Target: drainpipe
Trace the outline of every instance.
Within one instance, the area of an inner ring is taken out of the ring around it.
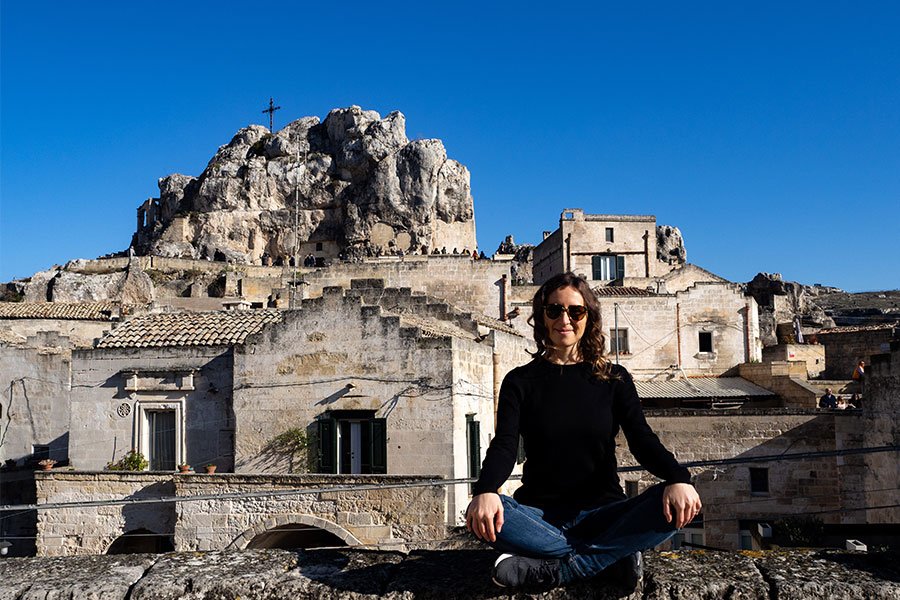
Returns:
[[[644,239],[644,247],[645,277],[650,278],[650,265],[649,242],[649,230],[645,230]]]
[[[499,320],[506,322],[507,308],[507,291],[509,282],[507,274],[504,273],[501,277],[500,288],[499,309],[500,313]]]
[[[677,348],[677,364],[680,369],[682,364],[681,349],[681,342],[680,319],[680,303],[676,303],[676,326]]]
[[[749,301],[746,301],[744,318],[745,322],[745,339],[746,357],[745,362],[751,362],[751,348],[750,325],[750,313],[751,307]]]
[[[500,370],[500,360],[498,352],[493,352],[492,355],[493,379],[493,406],[494,428],[496,429],[498,406],[499,406],[499,394],[501,385]]]
[[[615,359],[617,366],[619,363],[619,346],[618,342],[620,338],[619,337],[618,314],[618,303],[614,303],[614,316],[615,338]]]

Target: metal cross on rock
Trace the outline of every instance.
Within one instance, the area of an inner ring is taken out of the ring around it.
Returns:
[[[261,112],[269,114],[269,119],[270,123],[269,127],[270,131],[274,133],[273,124],[273,116],[275,111],[276,111],[282,108],[279,106],[275,106],[274,102],[272,97],[270,97],[269,107]]]

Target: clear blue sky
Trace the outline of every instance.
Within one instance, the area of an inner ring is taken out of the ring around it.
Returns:
[[[442,138],[449,155],[470,168],[479,246],[491,253],[509,232],[520,242],[538,243],[542,230],[555,229],[562,208],[579,207],[590,213],[652,214],[683,231],[690,261],[734,281],[747,281],[760,271],[781,272],[787,280],[835,285],[853,291],[900,288],[900,4],[893,2],[656,2],[530,3],[250,2],[0,0],[0,137],[0,282],[77,258],[88,258],[127,248],[141,201],[157,194],[156,179],[173,172],[199,175],[216,149],[244,125],[267,122],[261,111],[272,95],[280,106],[275,128],[293,119],[355,104],[383,113],[398,109],[406,115],[408,136]]]

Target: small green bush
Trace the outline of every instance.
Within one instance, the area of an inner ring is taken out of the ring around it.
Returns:
[[[143,471],[148,467],[149,463],[142,453],[135,450],[130,450],[123,458],[116,462],[107,464],[105,468],[106,470],[115,471]]]

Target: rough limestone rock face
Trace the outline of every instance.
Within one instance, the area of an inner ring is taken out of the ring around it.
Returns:
[[[51,300],[48,289],[51,281],[59,272],[58,268],[37,272],[31,277],[29,282],[25,285],[24,292],[24,302],[45,302]]]
[[[751,281],[745,284],[746,292],[754,297],[759,307],[760,327],[760,336],[765,346],[778,344],[777,325],[792,324],[798,317],[804,330],[834,327],[834,322],[813,299],[816,294],[810,294],[810,288],[796,282],[785,282],[780,274],[758,273]]]
[[[126,278],[126,272],[117,272],[105,274],[96,274],[88,275],[64,270],[60,270],[54,278],[48,283],[48,293],[52,301],[59,302],[92,302],[103,301],[117,298]]]
[[[109,273],[83,273],[67,270],[78,267],[78,262],[74,261],[64,267],[36,273],[24,287],[24,301],[29,302],[87,302],[118,301],[126,304],[145,305],[152,301],[155,295],[154,285],[149,276],[136,265],[131,266],[126,269]]]
[[[679,228],[666,225],[657,225],[656,231],[657,239],[657,258],[669,264],[684,264],[686,261],[686,250],[683,238]]]
[[[405,117],[396,111],[383,118],[376,112],[354,107],[332,110],[322,123],[316,116],[298,119],[274,134],[264,127],[255,125],[240,130],[227,145],[221,147],[198,178],[175,174],[160,179],[158,205],[148,223],[137,231],[132,242],[137,253],[197,259],[201,258],[255,264],[270,260],[276,264],[288,259],[294,251],[294,216],[298,219],[297,242],[324,242],[328,248],[354,256],[446,246],[475,247],[474,216],[468,169],[449,158],[440,140],[408,140],[405,133]]]
[[[703,600],[831,600],[836,599],[895,600],[900,598],[900,576],[896,554],[797,550],[738,553],[710,551],[647,553],[644,583],[634,591],[622,589],[603,576],[550,590],[500,590],[490,580],[489,573],[497,552],[478,549],[412,551],[408,554],[347,549],[331,550],[261,550],[153,555],[85,556],[50,558],[8,558],[0,561],[0,600],[35,598],[162,600],[217,600],[225,598],[288,600],[337,598],[348,599],[475,599],[504,597],[553,599]]]
[[[118,300],[124,304],[139,305],[146,305],[153,301],[154,297],[154,285],[148,274],[141,269],[134,263],[128,267],[118,295]]]

